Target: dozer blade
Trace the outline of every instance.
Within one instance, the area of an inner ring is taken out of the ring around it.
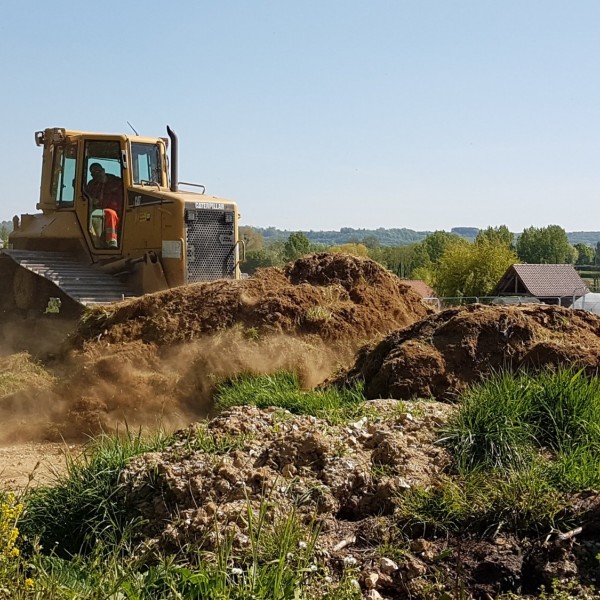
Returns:
[[[119,301],[136,296],[130,289],[111,275],[104,272],[93,265],[86,265],[66,254],[42,251],[3,249],[1,253],[8,256],[17,264],[46,279],[55,285],[67,295],[82,305],[105,304]]]

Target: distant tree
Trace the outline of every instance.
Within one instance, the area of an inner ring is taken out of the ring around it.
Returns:
[[[470,241],[474,241],[480,230],[474,227],[454,227],[451,229],[451,233],[454,233]]]
[[[499,280],[509,267],[517,261],[517,257],[514,251],[503,242],[497,241],[491,241],[484,235],[480,240],[472,244],[464,240],[455,241],[448,245],[441,258],[433,268],[433,286],[439,296],[443,297],[472,296],[485,296],[491,293]]]
[[[261,250],[251,250],[246,252],[246,259],[241,266],[243,273],[253,274],[257,269],[276,266],[283,266],[286,262],[284,246],[284,241],[278,240],[267,244]]]
[[[435,281],[435,276],[433,264],[428,267],[419,267],[412,271],[410,279],[418,280],[422,280],[428,285],[433,288]]]
[[[495,228],[493,227],[489,227],[484,230],[480,230],[475,238],[475,242],[479,242],[486,238],[493,243],[502,243],[509,247],[514,248],[514,235],[505,224],[500,226]]]
[[[331,246],[327,251],[334,253],[341,253],[348,254],[356,256],[367,257],[369,256],[369,250],[366,245],[360,244],[347,243],[337,246]]]
[[[596,245],[595,255],[594,262],[595,265],[600,265],[600,240]]]
[[[594,249],[586,244],[582,243],[578,243],[573,246],[577,251],[578,254],[576,262],[577,265],[593,265],[595,259],[596,253]]]
[[[247,252],[251,251],[255,251],[263,249],[265,245],[265,241],[263,235],[258,231],[254,228],[249,226],[239,226],[239,237],[245,242],[246,250]]]
[[[242,271],[249,274],[253,274],[257,269],[274,266],[279,266],[279,262],[276,255],[265,249],[250,251],[246,252],[246,259],[242,266]]]
[[[375,235],[368,235],[363,238],[362,243],[365,246],[369,249],[373,249],[378,247],[381,245],[379,240],[377,236]]]
[[[536,264],[561,264],[574,263],[577,257],[575,248],[570,244],[566,233],[564,229],[557,225],[551,225],[544,228],[539,228],[531,227],[524,230],[517,240],[516,248],[519,259],[527,263]]]
[[[428,257],[432,263],[436,263],[444,253],[449,244],[458,240],[465,241],[462,237],[454,233],[449,233],[445,231],[435,231],[427,236],[421,243],[423,244],[427,252]]]
[[[2,242],[3,247],[7,248],[8,242],[8,238],[9,234],[12,230],[12,226],[10,229],[5,225],[4,224],[0,226],[0,239]]]
[[[420,267],[427,267],[431,265],[426,249],[420,242],[402,246],[379,246],[368,251],[368,256],[381,264],[401,278],[412,279],[414,270]]]
[[[285,260],[290,261],[296,260],[301,257],[309,253],[311,248],[311,245],[310,241],[304,233],[300,232],[294,232],[296,233],[291,233],[284,245],[284,256]]]

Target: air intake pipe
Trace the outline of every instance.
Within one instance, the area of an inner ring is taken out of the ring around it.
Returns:
[[[171,141],[171,183],[170,187],[171,191],[176,192],[178,191],[178,139],[176,133],[167,125],[167,132]]]

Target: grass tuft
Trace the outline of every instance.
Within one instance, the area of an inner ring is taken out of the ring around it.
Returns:
[[[600,460],[598,451],[600,447],[600,379],[573,368],[563,368],[555,370],[548,369],[538,374],[522,372],[516,374],[506,373],[498,374],[467,391],[461,398],[461,408],[446,427],[440,441],[454,453],[458,473],[465,474],[477,469],[494,469],[511,470],[525,468],[541,455],[550,459],[549,466],[554,484],[566,491],[579,491],[600,486]]]
[[[308,391],[302,389],[298,378],[293,372],[281,371],[271,375],[242,374],[226,380],[218,385],[215,392],[215,405],[217,409],[222,410],[236,406],[253,405],[260,408],[278,407],[299,415],[310,415],[326,419],[330,422],[348,418],[355,418],[363,409],[364,397],[361,386],[340,390],[336,388],[328,388]]]
[[[158,432],[150,439],[128,432],[124,435],[116,436],[102,435],[92,441],[80,457],[68,459],[66,474],[60,477],[54,486],[34,488],[28,493],[25,511],[20,521],[21,532],[28,540],[36,540],[48,551],[63,557],[87,552],[102,542],[117,543],[132,527],[132,516],[119,492],[120,488],[119,476],[128,459],[144,452],[160,450],[170,444],[171,437]]]

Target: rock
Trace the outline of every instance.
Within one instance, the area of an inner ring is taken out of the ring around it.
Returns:
[[[392,560],[386,557],[382,557],[379,562],[379,566],[382,572],[386,574],[390,574],[398,570],[398,564]]]
[[[410,546],[412,551],[419,554],[426,559],[429,560],[433,559],[436,553],[435,548],[433,543],[423,538],[420,538],[412,541]]]
[[[352,567],[356,566],[358,564],[358,560],[353,556],[352,555],[348,555],[343,558],[343,564],[345,568]]]
[[[370,589],[363,597],[367,600],[382,600],[383,598],[379,592],[374,589]]]
[[[367,573],[363,577],[363,582],[364,586],[368,589],[372,589],[376,588],[380,577],[378,571],[372,571]]]
[[[418,559],[408,554],[405,558],[404,568],[409,577],[414,578],[419,577],[425,575],[427,571],[427,566]]]

